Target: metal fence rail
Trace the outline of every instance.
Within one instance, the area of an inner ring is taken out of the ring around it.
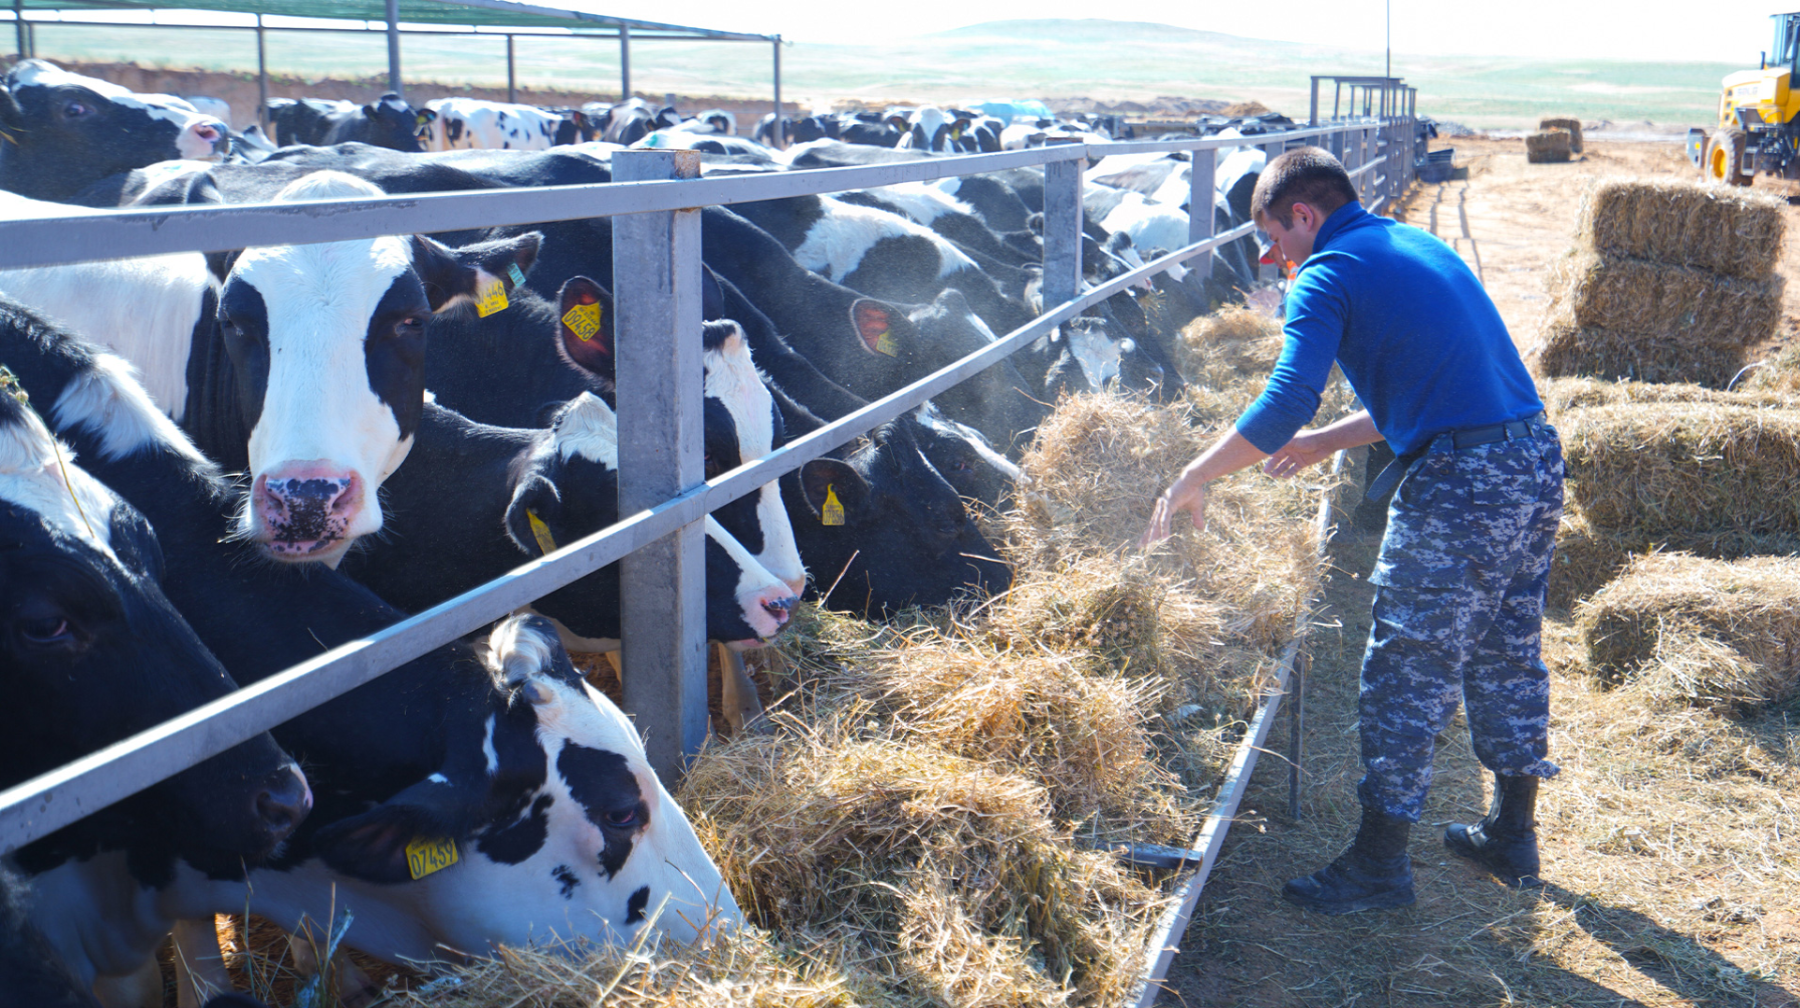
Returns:
[[[352,641],[168,722],[0,793],[0,852],[11,851],[311,709],[600,568],[695,528],[707,513],[850,441],[990,366],[1107,297],[1189,259],[1205,254],[1255,230],[1248,224],[1215,235],[1213,178],[1219,148],[1258,145],[1276,153],[1294,141],[1316,140],[1340,153],[1371,210],[1383,209],[1411,178],[1411,148],[1412,117],[1399,115],[1248,138],[1061,145],[1023,151],[935,158],[915,162],[701,179],[693,151],[620,151],[613,156],[615,183],[282,204],[136,210],[0,223],[0,269],[180,251],[212,251],[256,245],[327,241],[629,214],[614,231],[617,343],[652,350],[620,357],[617,383],[674,412],[697,410],[698,382],[677,383],[672,349],[690,342],[699,322],[700,254],[697,227],[700,207],[951,177],[1038,164],[1046,166],[1044,245],[1047,312],[982,349],[756,461],[702,482],[698,438],[675,436],[676,452],[645,434],[633,449],[621,400],[621,521],[371,636]],[[1082,159],[1114,153],[1191,151],[1194,181],[1189,245],[1088,291],[1079,291]],[[623,639],[631,669],[626,706],[645,738],[653,767],[670,778],[705,739],[705,651],[700,621],[682,607],[647,618],[627,611]],[[660,560],[628,563],[622,570],[622,596],[655,595],[684,562],[671,545]]]

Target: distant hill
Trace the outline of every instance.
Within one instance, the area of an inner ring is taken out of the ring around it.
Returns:
[[[1147,102],[1165,96],[1237,102],[1254,100],[1299,118],[1307,113],[1309,73],[1370,74],[1382,72],[1382,53],[1248,38],[1146,22],[1099,19],[1045,19],[989,22],[918,37],[887,36],[870,44],[797,44],[783,50],[784,98],[819,108],[847,98],[879,104],[1003,97]],[[1679,124],[1710,122],[1722,75],[1738,67],[1722,64],[1588,60],[1556,61],[1446,54],[1394,54],[1394,72],[1420,88],[1421,112],[1487,129],[1531,125],[1542,115]],[[255,68],[255,43],[250,33],[39,23],[35,29],[41,56],[244,72]],[[633,85],[638,94],[761,97],[770,94],[769,49],[741,43],[655,42],[633,45]],[[610,40],[517,37],[519,84],[609,97],[617,95],[618,49]],[[268,51],[272,70],[308,79],[379,74],[386,64],[384,37],[269,32]],[[505,81],[503,40],[409,35],[401,43],[409,79],[489,86]]]

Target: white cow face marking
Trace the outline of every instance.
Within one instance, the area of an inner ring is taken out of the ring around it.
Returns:
[[[111,541],[112,512],[118,499],[108,489],[75,465],[75,453],[55,440],[35,414],[25,409],[11,422],[0,424],[0,499],[36,514],[54,534],[85,543],[115,561]]]
[[[704,356],[706,398],[720,402],[730,417],[738,448],[737,458],[714,459],[708,467],[707,478],[734,467],[763,458],[774,450],[777,416],[774,401],[752,359],[748,344],[740,328],[733,323],[720,339],[710,330],[707,338],[709,346]],[[754,495],[755,525],[762,541],[745,545],[759,546],[754,555],[761,566],[784,582],[797,595],[804,590],[806,574],[776,482],[762,485]]]

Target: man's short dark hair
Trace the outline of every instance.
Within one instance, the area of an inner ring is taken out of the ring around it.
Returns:
[[[1292,208],[1297,203],[1304,203],[1326,216],[1345,205],[1358,202],[1358,194],[1343,165],[1330,153],[1320,148],[1308,146],[1287,151],[1268,163],[1258,180],[1253,192],[1251,206],[1253,221],[1273,216],[1285,228],[1293,227]]]

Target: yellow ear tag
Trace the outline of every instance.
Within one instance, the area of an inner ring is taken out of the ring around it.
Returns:
[[[527,514],[528,522],[534,537],[543,554],[547,555],[555,551],[557,547],[547,526],[534,512],[528,509]]]
[[[506,309],[509,305],[505,283],[498,278],[493,278],[489,284],[478,292],[476,303],[478,317],[485,317]]]
[[[583,342],[589,341],[600,330],[603,314],[601,304],[575,304],[562,317],[562,322]]]
[[[884,330],[875,340],[875,349],[882,354],[892,357],[898,357],[899,345],[889,332]]]
[[[845,524],[845,515],[843,507],[836,497],[833,485],[828,484],[828,490],[826,499],[820,509],[821,521],[824,526],[841,526]]]
[[[454,840],[447,838],[432,839],[416,838],[405,848],[411,878],[416,880],[451,866],[459,861],[459,856]]]

